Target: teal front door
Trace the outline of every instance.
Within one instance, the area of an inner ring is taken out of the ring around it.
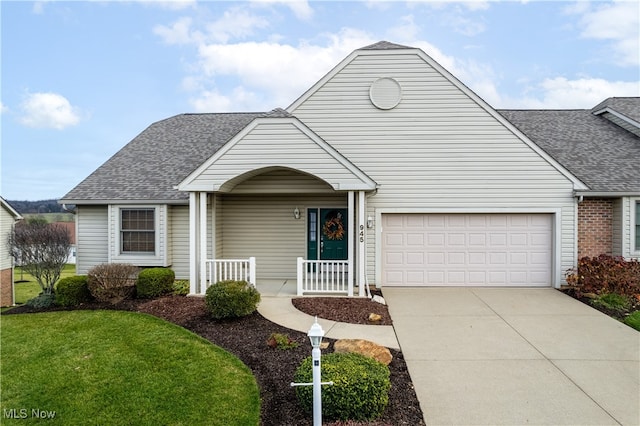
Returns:
[[[347,237],[347,209],[322,209],[309,209],[307,214],[308,224],[308,260],[345,260],[348,258]]]

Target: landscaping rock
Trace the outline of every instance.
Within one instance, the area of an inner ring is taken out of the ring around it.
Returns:
[[[386,365],[390,364],[393,358],[388,348],[377,344],[373,342],[361,339],[342,339],[334,342],[334,352],[341,353],[357,353],[374,359]]]
[[[372,313],[370,313],[368,317],[368,320],[372,322],[377,322],[381,320],[382,318],[382,316],[378,314]]]

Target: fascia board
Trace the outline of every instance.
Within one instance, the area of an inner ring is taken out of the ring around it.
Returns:
[[[606,107],[602,109],[601,109],[592,113],[595,115],[599,115],[605,113],[609,113],[626,122],[630,124],[635,127],[640,129],[640,122],[636,121],[625,115],[616,111],[610,107]]]

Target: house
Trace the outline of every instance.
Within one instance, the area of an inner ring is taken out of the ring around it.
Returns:
[[[14,263],[7,243],[9,236],[13,231],[15,222],[23,218],[4,198],[0,197],[0,307],[11,306],[15,303],[14,292]]]
[[[576,264],[579,253],[603,250],[630,256],[638,255],[637,226],[639,141],[633,130],[638,128],[637,99],[611,99],[592,111],[497,111],[421,50],[383,41],[354,51],[287,108],[257,113],[183,114],[154,123],[66,195],[60,202],[76,205],[78,245],[77,270],[79,274],[104,261],[173,268],[177,277],[190,280],[191,294],[201,294],[218,279],[241,276],[256,284],[272,280],[297,282],[299,294],[323,292],[364,295],[365,284],[383,286],[561,286],[564,272]],[[608,228],[594,231],[588,222],[594,205],[609,211]],[[599,246],[586,248],[594,234]],[[610,243],[598,241],[610,230]]]
[[[70,244],[69,253],[66,264],[74,264],[75,266],[77,253],[76,240],[76,231],[74,222],[54,222],[53,225],[66,229],[70,239]]]

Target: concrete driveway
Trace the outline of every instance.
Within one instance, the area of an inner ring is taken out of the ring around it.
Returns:
[[[387,288],[382,289],[394,323],[394,327],[420,402],[427,425],[640,425],[640,333],[553,289],[475,288]]]

